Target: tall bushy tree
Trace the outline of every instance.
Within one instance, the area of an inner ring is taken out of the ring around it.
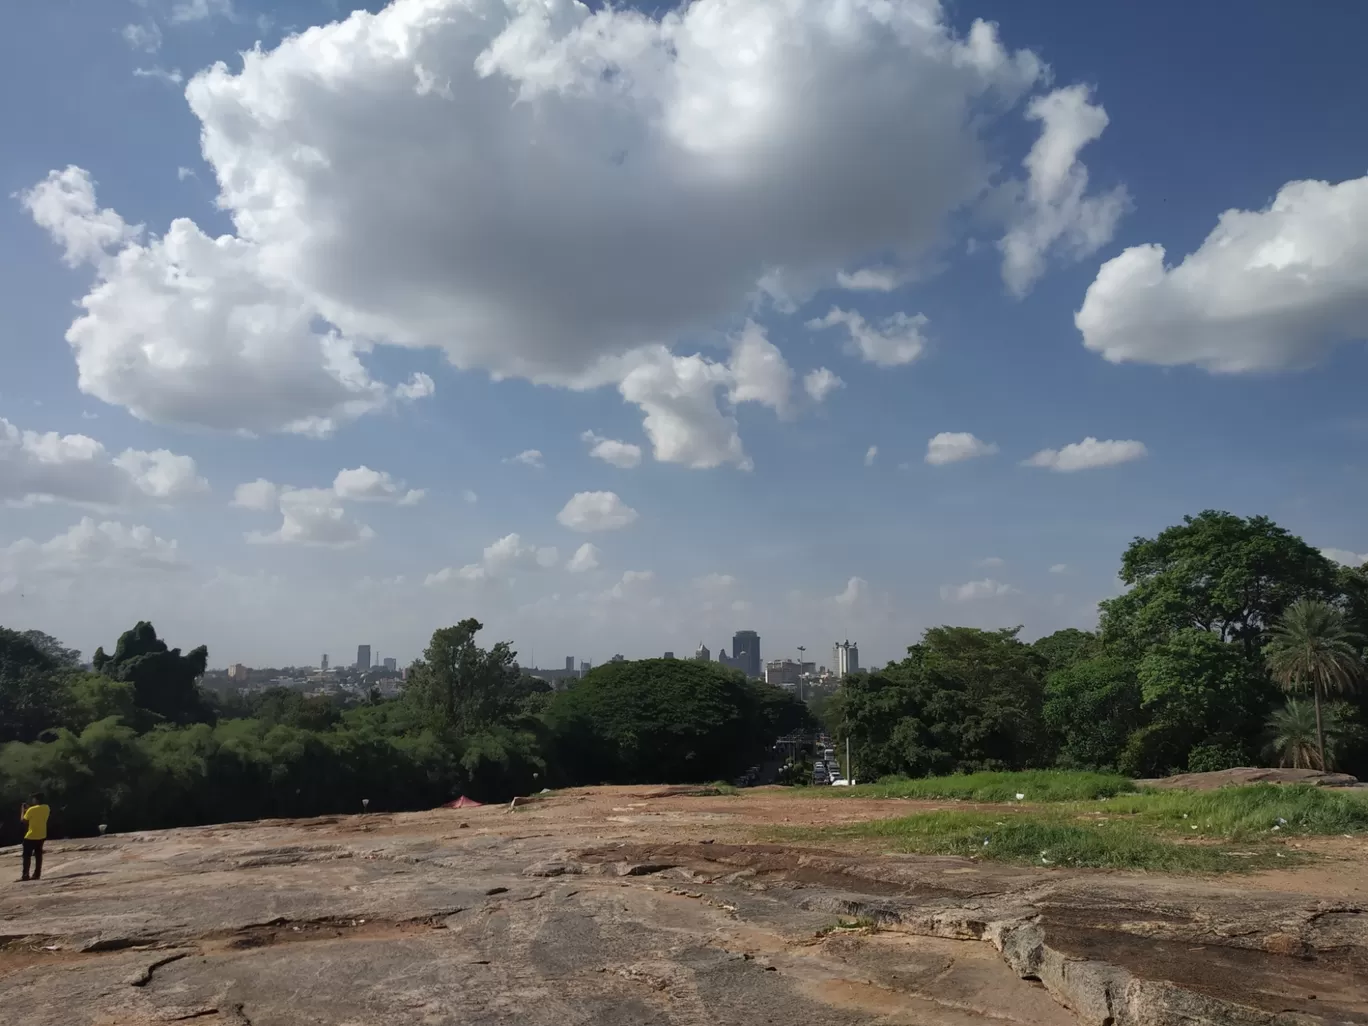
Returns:
[[[0,742],[33,739],[46,729],[60,725],[65,721],[66,696],[61,663],[31,636],[37,632],[21,633],[0,627]]]
[[[1043,716],[1045,724],[1054,736],[1060,762],[1066,766],[1099,769],[1114,769],[1119,763],[1128,739],[1142,722],[1141,692],[1134,663],[1115,654],[1099,654],[1055,670],[1046,678]]]
[[[1316,724],[1317,746],[1321,768],[1327,767],[1324,729],[1320,703],[1330,695],[1354,691],[1364,669],[1358,650],[1363,641],[1351,632],[1340,609],[1325,602],[1304,598],[1289,606],[1280,622],[1273,626],[1266,652],[1269,667],[1277,680],[1287,691],[1308,690],[1312,693]]]
[[[132,629],[121,634],[112,657],[100,647],[91,661],[95,671],[112,679],[132,683],[137,707],[151,714],[154,719],[184,724],[209,718],[209,708],[198,687],[199,678],[205,673],[208,655],[206,647],[202,645],[183,655],[179,648],[171,649],[158,637],[152,624],[142,620]]]
[[[421,659],[412,665],[405,691],[408,698],[435,729],[470,733],[500,721],[515,710],[528,690],[521,683],[521,674],[515,660],[516,655],[508,642],[497,642],[487,651],[476,644],[475,637],[484,625],[470,617],[455,625],[435,631]]]

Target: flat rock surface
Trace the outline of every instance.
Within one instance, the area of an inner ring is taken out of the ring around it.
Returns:
[[[1006,867],[973,861],[761,843],[768,824],[832,822],[906,813],[935,804],[867,799],[815,800],[761,788],[736,797],[692,795],[657,789],[600,788],[545,797],[521,806],[264,822],[51,842],[42,882],[0,884],[0,1006],[5,1024],[130,1026],[174,1022],[214,1024],[516,1024],[520,1026],[764,1024],[1039,1024],[1368,1024],[1368,874],[1361,842],[1345,842],[1312,872],[1202,879]]]

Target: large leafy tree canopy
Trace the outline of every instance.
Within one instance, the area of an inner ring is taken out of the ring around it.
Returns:
[[[1208,510],[1160,533],[1153,539],[1137,538],[1124,553],[1120,577],[1130,588],[1125,594],[1101,603],[1102,636],[1109,645],[1126,647],[1133,655],[1181,630],[1191,628],[1214,633],[1221,641],[1237,643],[1247,658],[1255,658],[1265,633],[1295,599],[1306,596],[1330,598],[1337,594],[1339,582],[1336,567],[1317,550],[1263,516],[1242,518],[1229,513]]]

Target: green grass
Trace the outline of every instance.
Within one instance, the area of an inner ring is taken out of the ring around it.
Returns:
[[[889,777],[872,784],[835,788],[811,788],[806,791],[823,796],[940,799],[957,799],[981,802],[999,802],[1014,801],[1017,794],[1025,795],[1024,801],[1031,803],[1081,801],[1113,796],[1136,791],[1135,784],[1128,778],[1121,775],[1086,771],[1030,770],[1018,772],[988,772],[916,779]]]
[[[1231,872],[1293,863],[1307,856],[1277,843],[1282,837],[1351,834],[1368,831],[1368,795],[1307,786],[1290,787],[1269,784],[1198,792],[1150,792],[1084,802],[1059,802],[1043,807],[1011,806],[1000,811],[940,811],[832,827],[780,829],[779,836],[795,840],[881,839],[900,852],[974,857],[1020,864],[1208,873]]]
[[[1368,830],[1368,793],[1303,785],[1260,784],[1207,791],[1167,791],[1117,797],[1103,807],[1109,817],[1124,816],[1139,825],[1166,832],[1188,834],[1194,837],[1238,840],[1278,833],[1302,836],[1352,834]]]

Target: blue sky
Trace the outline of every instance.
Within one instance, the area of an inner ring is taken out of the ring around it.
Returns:
[[[62,1],[7,12],[0,86],[25,100],[0,110],[0,307],[5,311],[0,448],[0,624],[44,629],[89,652],[143,617],[180,645],[209,644],[212,665],[348,661],[358,642],[408,661],[434,628],[473,614],[540,664],[725,646],[736,628],[758,629],[767,658],[856,639],[866,663],[895,657],[930,624],[1024,625],[1027,637],[1093,622],[1128,542],[1208,507],[1268,515],[1349,563],[1367,555],[1368,138],[1359,127],[1368,77],[1357,50],[1368,12],[1346,1],[1310,19],[1281,3],[1115,5],[763,0],[587,14],[572,4],[407,0],[350,16],[327,3],[249,4],[244,0]]]

